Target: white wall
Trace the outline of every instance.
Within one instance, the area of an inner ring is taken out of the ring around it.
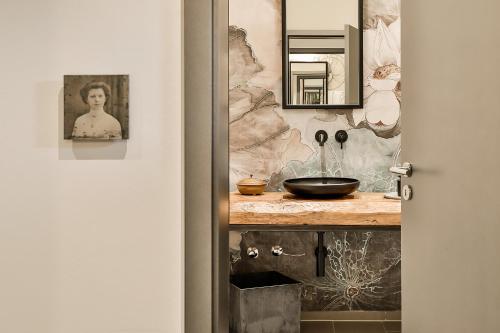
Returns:
[[[2,0],[0,7],[0,116],[0,333],[133,333],[182,332],[182,291],[181,66],[181,0],[46,0]],[[74,143],[62,139],[63,74],[130,74],[130,141],[110,144]]]
[[[344,30],[344,25],[348,24],[358,28],[358,0],[310,0],[306,1],[302,0],[286,0],[287,22],[287,30]]]

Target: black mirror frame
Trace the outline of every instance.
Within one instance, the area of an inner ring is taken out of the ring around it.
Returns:
[[[282,108],[285,109],[359,109],[363,108],[363,102],[364,98],[363,93],[363,35],[364,31],[363,26],[363,0],[358,0],[358,29],[360,30],[359,43],[359,93],[358,104],[342,104],[336,105],[332,104],[328,105],[294,105],[288,104],[288,77],[289,59],[288,55],[289,39],[286,28],[286,0],[282,0],[281,12],[282,20],[282,97]]]

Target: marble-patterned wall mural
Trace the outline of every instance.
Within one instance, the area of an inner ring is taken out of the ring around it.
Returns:
[[[401,129],[400,118],[401,84],[400,29],[400,0],[364,0],[363,34],[364,38],[364,108],[353,110],[285,110],[281,108],[281,0],[230,0],[229,57],[230,155],[230,190],[235,190],[237,181],[252,174],[256,177],[269,180],[267,191],[281,191],[283,179],[320,175],[320,149],[313,136],[318,129],[326,130],[331,139],[325,144],[327,175],[359,178],[361,191],[386,192],[395,191],[395,178],[387,171],[399,158]],[[400,235],[399,231],[341,231],[325,233],[325,238],[328,254],[325,277],[315,277],[315,262],[316,232],[230,232],[232,273],[277,270],[304,283],[302,307],[304,311],[335,310],[400,310]],[[340,129],[348,131],[349,139],[342,149],[332,136]],[[246,250],[249,245],[264,249],[264,253],[256,259],[246,257]],[[272,257],[270,247],[277,244],[282,245],[290,256]]]
[[[386,192],[395,190],[395,178],[387,171],[397,157],[400,145],[400,100],[401,96],[400,75],[400,0],[364,0],[364,108],[353,110],[282,110],[281,102],[281,2],[277,0],[230,0],[229,61],[230,90],[229,94],[230,116],[230,183],[233,190],[237,181],[250,175],[269,180],[268,191],[282,191],[281,182],[288,177],[319,176],[319,147],[314,138],[315,131],[325,129],[331,138],[338,129],[348,130],[349,138],[343,149],[332,139],[326,143],[327,172],[329,176],[357,177],[361,182],[360,190]]]

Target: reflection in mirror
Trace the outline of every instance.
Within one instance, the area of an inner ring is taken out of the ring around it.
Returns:
[[[283,84],[284,108],[319,108],[344,108],[362,107],[362,91],[361,87],[362,77],[361,61],[362,57],[362,36],[359,29],[362,20],[360,8],[362,0],[283,0],[283,29],[284,33],[283,62],[284,67]]]
[[[317,62],[291,61],[290,63],[289,90],[290,104],[328,104],[328,89],[327,84],[328,66],[328,62]]]

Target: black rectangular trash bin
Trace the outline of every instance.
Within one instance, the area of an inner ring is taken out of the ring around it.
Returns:
[[[253,273],[230,276],[230,333],[300,333],[301,291],[301,283],[277,272],[271,271],[272,272]]]

